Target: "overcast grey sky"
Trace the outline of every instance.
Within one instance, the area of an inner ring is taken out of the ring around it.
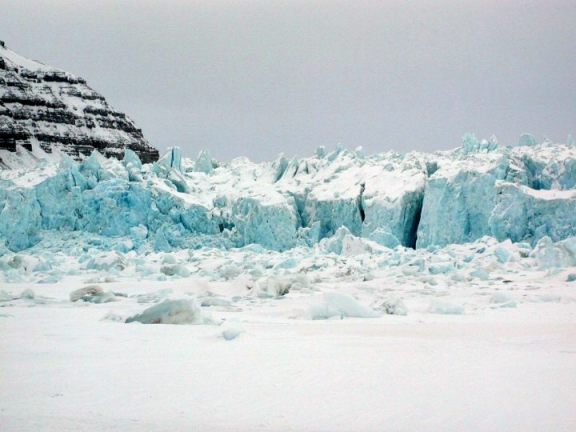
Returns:
[[[177,144],[191,157],[204,147],[220,160],[245,155],[257,160],[274,158],[280,151],[290,155],[309,155],[318,145],[355,147],[361,145],[367,152],[447,149],[459,145],[461,136],[468,130],[486,138],[494,133],[502,144],[515,143],[519,134],[526,131],[561,142],[576,129],[576,0],[402,1],[369,0],[335,1],[104,0],[0,0],[0,36],[14,51],[82,76],[116,108],[126,112],[161,151]]]

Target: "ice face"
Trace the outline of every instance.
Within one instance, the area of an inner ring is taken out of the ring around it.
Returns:
[[[231,214],[232,216],[231,221],[235,228],[238,240],[236,245],[243,246],[252,243],[256,243],[268,248],[278,250],[283,250],[288,249],[294,246],[296,241],[296,235],[297,223],[294,205],[290,205],[288,200],[280,204],[272,205],[263,205],[261,201],[250,197],[245,198],[241,197],[234,202]]]
[[[0,196],[4,195],[4,201],[2,204],[2,210],[0,214],[0,234],[5,240],[6,246],[13,251],[18,251],[26,249],[34,245],[40,241],[39,231],[41,227],[41,208],[37,200],[34,199],[35,195],[34,190],[26,189],[20,189],[13,191],[4,191],[0,190]]]
[[[523,186],[503,182],[497,185],[497,191],[496,204],[489,219],[490,231],[493,236],[499,240],[510,239],[515,242],[528,239],[534,241],[548,235],[554,242],[576,235],[575,215],[576,211],[576,190],[536,190]]]
[[[496,195],[495,182],[502,175],[498,171],[483,173],[473,170],[463,169],[452,178],[436,175],[427,183],[422,207],[421,217],[417,233],[416,247],[441,246],[452,243],[460,243],[469,242],[486,235],[490,235],[488,222],[495,204]],[[438,174],[443,174],[441,169]]]
[[[440,167],[428,181],[425,189],[423,207],[418,232],[417,247],[442,246],[453,243],[469,242],[486,235],[494,236],[500,240],[509,239],[515,242],[525,240],[534,242],[548,234],[556,241],[574,235],[574,217],[576,206],[573,190],[576,173],[576,154],[568,145],[541,145],[502,149],[498,152],[470,154],[459,160],[446,164],[440,163]]]
[[[283,251],[299,246],[312,247],[327,238],[334,240],[321,246],[337,254],[354,254],[358,251],[402,247],[431,248],[474,241],[484,236],[492,236],[499,240],[528,241],[533,245],[546,235],[555,242],[576,235],[576,148],[568,145],[532,142],[520,147],[499,147],[494,139],[484,141],[467,134],[461,148],[449,152],[400,154],[386,153],[367,157],[360,151],[337,150],[332,152],[320,151],[314,157],[289,160],[282,156],[272,163],[256,163],[240,158],[225,164],[216,163],[205,151],[194,161],[183,157],[179,148],[173,148],[155,164],[142,164],[137,155],[127,150],[122,161],[106,158],[96,152],[81,162],[20,149],[20,154],[26,159],[22,169],[0,171],[0,235],[5,247],[12,251],[24,250],[38,243],[50,231],[92,233],[110,238],[123,238],[113,245],[120,252],[150,248],[157,251],[210,247],[226,249],[256,244],[270,250]]]

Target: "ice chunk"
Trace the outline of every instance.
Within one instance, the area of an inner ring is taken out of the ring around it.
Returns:
[[[230,326],[222,331],[222,337],[227,341],[233,340],[237,338],[243,331],[241,328],[237,327]]]
[[[109,253],[105,253],[91,259],[87,262],[86,267],[88,269],[99,270],[120,271],[124,270],[127,266],[127,262],[124,256],[117,252],[111,252]]]
[[[391,315],[398,315],[403,316],[407,315],[408,310],[402,299],[396,297],[392,297],[381,302],[375,306],[376,310],[382,311],[386,314]]]
[[[562,297],[558,295],[550,294],[544,294],[536,296],[536,301],[544,303],[559,303],[562,301]]]
[[[81,300],[86,302],[95,303],[105,303],[109,302],[116,301],[116,298],[113,293],[109,292],[105,292],[100,286],[96,285],[92,285],[75,290],[70,293],[70,301],[75,302]]]
[[[138,322],[145,324],[206,324],[212,322],[204,316],[199,306],[193,300],[187,299],[181,299],[179,300],[166,300],[161,303],[157,304],[146,309],[141,313],[133,316],[126,319],[125,323]]]
[[[499,247],[495,249],[494,253],[500,263],[504,264],[508,262],[510,260],[511,256],[511,252],[507,249],[502,247]]]
[[[431,302],[428,311],[429,313],[449,315],[461,315],[465,313],[465,309],[463,305],[452,301],[442,300],[436,299]]]
[[[479,149],[480,143],[475,135],[471,133],[466,133],[463,137],[462,139],[463,149],[465,153],[471,153],[476,151]]]
[[[223,279],[226,280],[231,280],[236,278],[242,274],[242,270],[237,266],[233,264],[227,264],[220,267],[218,276]]]
[[[50,270],[51,268],[50,264],[47,261],[40,257],[32,255],[19,255],[14,255],[6,261],[9,267],[16,269],[21,269],[27,272],[46,271]]]
[[[211,156],[209,152],[205,150],[199,151],[199,153],[194,166],[194,170],[197,172],[202,172],[206,174],[211,174],[214,169],[214,164]]]
[[[190,274],[190,272],[186,266],[182,264],[173,264],[169,265],[166,265],[161,267],[160,272],[168,276],[173,276],[188,277]]]
[[[291,276],[275,277],[269,277],[259,282],[257,286],[257,295],[262,298],[273,297],[277,298],[284,296],[290,292],[299,290],[308,289],[310,285],[308,278],[304,275],[289,275]]]
[[[528,133],[525,133],[520,136],[518,143],[518,146],[534,146],[538,143],[537,142],[534,136]]]
[[[380,316],[378,312],[360,303],[353,297],[347,294],[335,292],[326,292],[319,303],[313,304],[310,308],[310,315],[313,320],[329,319],[335,317],[339,317],[342,319],[345,317],[370,318],[374,318]]]
[[[321,240],[320,244],[320,248],[326,252],[340,255],[351,256],[369,253],[378,253],[382,248],[377,244],[365,239],[355,236],[345,227],[340,227],[333,236]]]
[[[494,305],[505,308],[514,308],[517,306],[517,302],[513,296],[505,292],[500,291],[493,294],[490,298],[489,302]]]
[[[157,165],[165,168],[171,170],[182,171],[182,156],[181,149],[176,146],[170,148],[166,154],[159,159],[156,163]]]
[[[559,242],[555,243],[548,237],[543,237],[536,245],[531,255],[535,258],[540,268],[545,269],[550,269],[576,266],[576,237],[572,237]]]
[[[484,281],[489,279],[490,277],[490,273],[484,269],[483,268],[479,268],[475,270],[471,272],[470,271],[470,276]]]
[[[397,237],[392,234],[386,230],[382,228],[378,228],[373,231],[368,235],[368,239],[376,242],[381,245],[386,247],[392,249],[400,245],[400,242]]]
[[[231,301],[221,297],[219,297],[212,295],[207,295],[201,299],[201,307],[209,307],[218,306],[226,308],[230,306],[231,306]]]
[[[35,299],[35,294],[33,290],[29,288],[27,289],[26,289],[20,294],[20,298],[22,299],[26,299],[31,300]]]
[[[438,262],[440,263],[436,263],[430,264],[430,265],[428,269],[429,273],[435,275],[440,274],[444,274],[452,272],[455,268],[454,263],[450,262]]]
[[[0,302],[7,302],[13,300],[15,297],[10,293],[4,290],[0,290]]]
[[[143,179],[141,171],[142,171],[142,165],[141,161],[136,153],[129,149],[126,149],[124,154],[123,163],[128,173],[129,181],[142,181]]]

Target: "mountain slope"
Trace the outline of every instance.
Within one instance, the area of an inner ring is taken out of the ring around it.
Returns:
[[[84,79],[63,71],[23,57],[5,47],[4,43],[0,41],[0,150],[16,151],[19,145],[29,150],[40,148],[49,154],[57,147],[77,160],[96,149],[105,156],[122,157],[126,148],[133,150],[145,162],[151,162],[158,159],[158,151],[149,144],[143,136],[142,132],[125,114],[115,110],[109,106],[104,97],[89,87]]]

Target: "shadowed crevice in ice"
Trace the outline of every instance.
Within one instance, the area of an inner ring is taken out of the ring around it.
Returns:
[[[407,233],[405,246],[414,249],[416,248],[418,227],[421,219],[423,202],[424,198],[424,194],[423,193],[413,202],[414,206],[411,210],[409,218],[407,220]]]
[[[358,204],[358,208],[361,221],[364,222],[366,217],[365,212],[363,205],[363,195],[366,187],[365,183],[361,183],[360,188],[360,192],[357,200]]]

